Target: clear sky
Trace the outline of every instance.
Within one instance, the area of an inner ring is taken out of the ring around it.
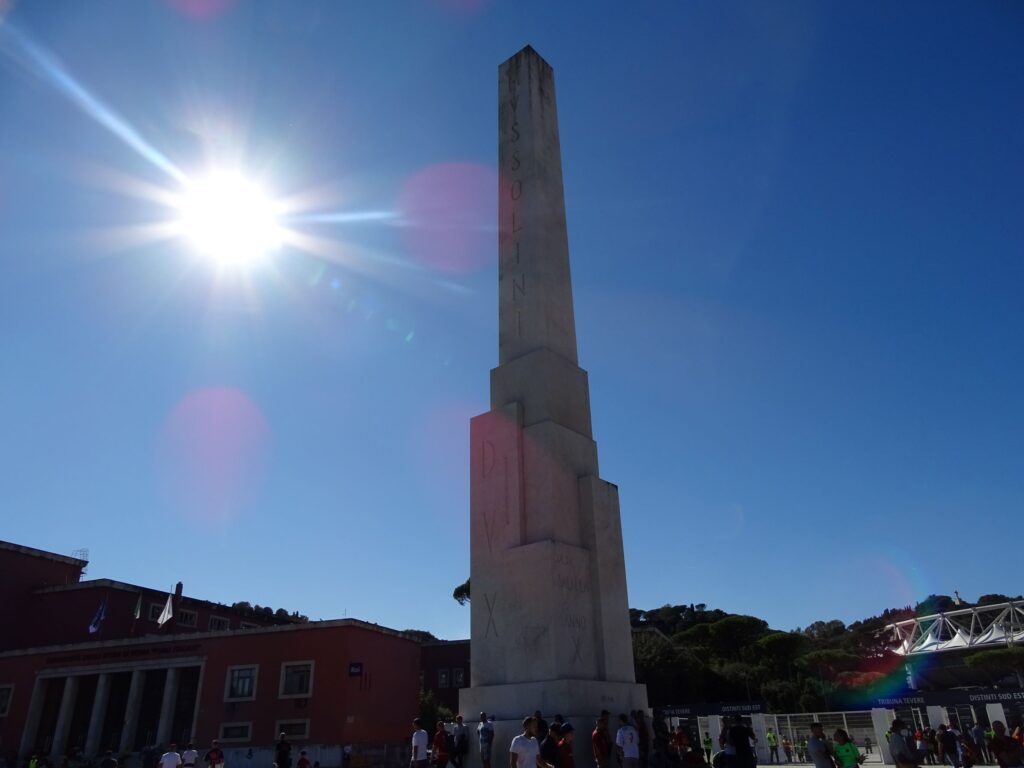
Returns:
[[[322,619],[346,615],[455,638],[468,636],[469,614],[449,594],[468,574],[468,418],[488,408],[488,370],[497,363],[496,190],[497,64],[529,42],[556,71],[581,365],[589,370],[602,476],[620,487],[631,605],[697,602],[762,616],[784,630],[826,618],[853,620],[936,593],[1021,592],[1019,560],[1024,501],[1024,5],[1009,2],[905,3],[503,2],[499,0],[264,2],[165,0],[6,2],[0,51],[0,538],[60,552],[89,548],[90,574],[168,589],[180,578],[191,596],[285,607]],[[159,237],[175,214],[159,200],[218,165],[241,166],[272,194],[298,204],[293,226],[303,236],[253,267],[223,269],[180,238]]]

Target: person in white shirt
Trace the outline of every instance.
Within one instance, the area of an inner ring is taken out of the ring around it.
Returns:
[[[188,742],[186,750],[181,753],[181,757],[183,768],[194,768],[199,758],[199,753],[195,750],[192,742]]]
[[[159,760],[158,763],[159,768],[180,768],[182,764],[182,760],[177,751],[175,742],[169,745],[168,751],[163,754]]]
[[[523,733],[513,739],[510,746],[510,768],[552,768],[548,764],[543,762],[540,757],[539,745],[535,737],[537,725],[535,717],[526,717],[523,721]]]
[[[430,751],[428,746],[429,738],[427,733],[422,726],[422,720],[419,718],[414,718],[413,723],[415,730],[412,736],[412,748],[411,765],[415,768],[427,768]]]
[[[620,727],[617,732],[615,742],[623,768],[639,768],[639,736],[637,731],[630,723],[629,717],[624,714],[620,714]]]
[[[486,712],[481,712],[479,716],[479,724],[477,729],[479,746],[480,757],[483,768],[491,768],[491,754],[494,735],[494,728],[492,723],[488,721]]]

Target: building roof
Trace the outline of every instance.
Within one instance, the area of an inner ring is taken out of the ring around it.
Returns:
[[[247,637],[260,634],[316,630],[343,627],[352,627],[371,631],[416,642],[414,638],[400,631],[356,619],[346,618],[332,620],[272,626],[263,626],[247,628],[160,636],[149,635],[134,638],[41,646],[0,652],[0,659],[14,657],[68,652],[79,650],[138,645],[148,645],[213,639],[227,637]]]
[[[76,566],[83,568],[88,564],[88,561],[26,546],[0,540],[0,550],[12,551],[17,553],[36,557],[40,557],[64,564]]]

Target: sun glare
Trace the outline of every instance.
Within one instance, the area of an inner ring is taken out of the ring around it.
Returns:
[[[281,245],[282,230],[278,220],[277,206],[255,183],[240,174],[232,172],[216,172],[198,181],[189,184],[179,206],[181,232],[200,253],[224,265],[241,265],[261,260]]]

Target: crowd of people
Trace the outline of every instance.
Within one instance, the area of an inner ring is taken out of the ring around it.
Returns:
[[[954,768],[971,768],[976,765],[997,765],[1001,768],[1015,768],[1024,764],[1024,728],[1019,723],[1011,731],[1002,721],[993,721],[988,729],[979,724],[965,724],[962,729],[956,721],[948,725],[942,724],[937,728],[910,728],[902,719],[895,719],[886,735],[890,752],[898,768],[917,768],[922,765],[948,765]]]
[[[643,710],[617,716],[613,737],[609,711],[602,711],[596,719],[590,740],[594,768],[757,768],[756,735],[741,717],[723,720],[717,743],[706,730],[700,738],[681,724],[671,733],[660,719],[649,724]],[[979,724],[961,729],[955,724],[912,730],[897,718],[886,736],[888,750],[898,768],[919,768],[926,765],[947,765],[958,768],[995,764],[1002,768],[1024,767],[1024,729],[1019,725],[1012,729],[997,721],[987,730]],[[863,739],[863,751],[842,727],[827,736],[822,722],[810,723],[809,734],[780,735],[769,727],[765,736],[769,764],[810,763],[816,768],[859,768],[874,750],[869,736]],[[574,755],[575,727],[558,714],[549,722],[538,711],[522,720],[522,731],[510,741],[508,768],[577,768]],[[424,730],[422,720],[414,720],[411,768],[460,768],[464,768],[470,744],[470,730],[460,715],[449,728],[441,721],[432,737]],[[481,768],[491,768],[495,728],[494,717],[481,712],[476,730]]]

